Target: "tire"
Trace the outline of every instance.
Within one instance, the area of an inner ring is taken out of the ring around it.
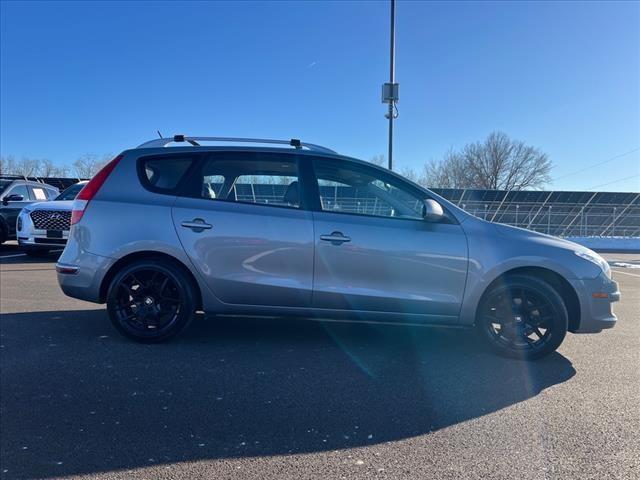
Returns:
[[[33,248],[30,248],[26,249],[22,249],[23,253],[24,253],[29,256],[35,258],[39,258],[46,257],[49,253],[49,249],[47,248],[39,248],[37,249]]]
[[[3,222],[1,218],[0,219],[0,244],[2,244],[7,241],[8,237],[7,229]]]
[[[162,259],[147,259],[133,262],[125,266],[114,276],[109,285],[107,293],[107,309],[112,323],[119,332],[126,337],[142,343],[157,343],[171,339],[182,331],[190,322],[194,314],[196,305],[195,287],[191,279],[181,267],[170,261]]]
[[[483,295],[476,313],[476,327],[481,338],[494,352],[507,357],[529,360],[539,359],[555,351],[565,338],[568,327],[568,314],[563,299],[552,286],[538,278],[527,275],[512,275],[493,283]]]

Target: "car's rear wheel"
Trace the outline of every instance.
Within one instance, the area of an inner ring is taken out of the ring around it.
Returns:
[[[479,305],[476,316],[476,324],[481,336],[493,350],[502,355],[524,359],[535,359],[540,358],[556,350],[565,338],[568,326],[568,313],[561,296],[547,283],[535,277],[526,275],[514,275],[495,282],[485,293]]]
[[[174,337],[188,325],[195,311],[195,300],[193,283],[186,273],[177,265],[162,259],[153,259],[134,262],[126,266],[117,273],[110,283],[107,294],[107,307],[111,321],[119,332],[125,336],[140,342],[153,343],[164,341]]]

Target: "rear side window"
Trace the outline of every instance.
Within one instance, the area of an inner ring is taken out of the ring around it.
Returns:
[[[301,190],[299,182],[297,161],[293,156],[274,154],[242,154],[226,153],[214,155],[204,162],[190,180],[189,186],[184,192],[187,196],[205,199],[241,203],[247,203],[292,208],[301,208]]]
[[[142,181],[148,189],[162,193],[171,193],[176,189],[194,161],[194,158],[190,156],[162,156],[160,157],[148,157],[140,159],[139,168],[139,172]]]
[[[31,198],[35,200],[41,200],[43,201],[48,199],[48,197],[47,193],[48,193],[47,189],[39,187],[30,187],[32,193]]]

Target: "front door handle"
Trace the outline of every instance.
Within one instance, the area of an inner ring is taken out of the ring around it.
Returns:
[[[212,225],[207,223],[201,218],[196,218],[191,221],[183,221],[181,224],[182,227],[188,228],[193,230],[194,232],[199,233],[205,230],[213,228]]]
[[[343,235],[341,232],[335,231],[330,234],[319,235],[321,240],[330,242],[335,245],[339,245],[343,243],[351,241],[350,237]]]

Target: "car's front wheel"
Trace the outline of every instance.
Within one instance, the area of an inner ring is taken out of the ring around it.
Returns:
[[[490,286],[483,296],[476,313],[476,325],[481,336],[493,350],[502,355],[529,360],[542,357],[556,350],[565,338],[568,326],[568,313],[562,298],[554,288],[539,278],[527,275],[513,275],[501,279]]]
[[[147,343],[157,343],[172,338],[186,327],[194,314],[196,304],[193,283],[183,269],[171,262],[161,259],[152,259],[133,262],[120,270],[111,280],[107,294],[107,308],[111,321],[118,331],[128,338]]]

